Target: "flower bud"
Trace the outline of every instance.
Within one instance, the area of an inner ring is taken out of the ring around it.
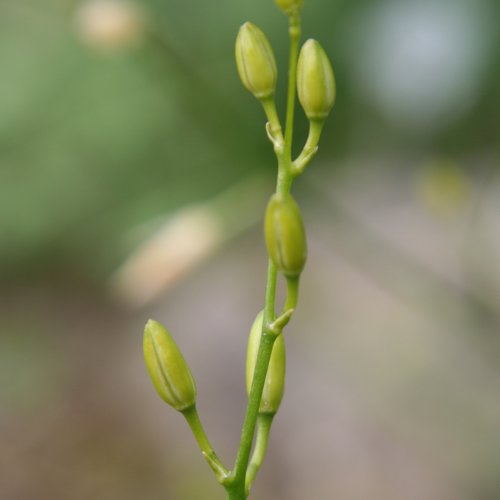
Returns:
[[[319,43],[316,40],[310,39],[305,42],[300,52],[297,68],[297,88],[299,100],[304,110],[306,115],[310,120],[326,118],[335,102],[336,92],[335,80],[332,66],[326,54]]]
[[[302,7],[303,3],[303,0],[275,0],[275,2],[280,9],[287,14],[294,13],[292,12],[297,11]]]
[[[271,198],[267,207],[265,219],[265,237],[268,254],[280,271],[288,278],[293,278],[299,276],[305,264],[307,253],[307,249],[304,225],[299,207],[291,195],[288,194],[283,196],[274,194]]]
[[[176,410],[183,411],[193,406],[196,399],[196,386],[190,371],[183,356],[169,332],[159,323],[153,320],[149,320],[144,331],[143,343],[145,363],[152,380],[153,384],[161,398]]]
[[[264,388],[259,409],[260,413],[274,414],[277,412],[283,396],[285,384],[286,356],[285,349],[284,338],[281,333],[275,340],[265,381]],[[260,341],[262,332],[263,322],[263,310],[257,316],[252,326],[248,342],[246,366],[246,377],[247,393],[250,394]]]
[[[236,59],[239,75],[244,86],[257,98],[262,100],[272,96],[275,92],[277,77],[277,70],[274,55],[270,44],[263,32],[258,27],[251,23],[247,22],[241,26],[236,39]]]

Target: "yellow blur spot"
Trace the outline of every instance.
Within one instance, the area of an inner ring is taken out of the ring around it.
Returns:
[[[424,166],[417,180],[416,187],[417,195],[422,204],[431,212],[439,216],[452,216],[465,209],[468,205],[471,195],[472,188],[470,179],[464,170],[455,161],[448,159],[437,159]]]

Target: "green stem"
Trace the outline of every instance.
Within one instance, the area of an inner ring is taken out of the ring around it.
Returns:
[[[294,115],[296,96],[296,77],[297,59],[301,29],[300,28],[300,18],[298,13],[294,13],[289,18],[290,53],[289,60],[289,70],[287,102],[286,124],[285,127],[285,140],[284,155],[288,164],[291,160],[291,156],[293,136],[293,129]]]
[[[266,282],[265,300],[264,313],[263,326],[275,319],[275,306],[276,296],[277,274],[277,267],[271,259],[268,259],[267,284]]]
[[[227,489],[226,487],[227,499],[228,500],[246,500],[247,496],[245,492],[241,492],[234,489]]]
[[[285,305],[283,310],[286,311],[290,309],[295,309],[298,301],[299,277],[293,278],[287,278],[286,282],[287,286],[287,293]]]
[[[306,143],[302,151],[292,165],[293,176],[300,175],[316,153],[318,148],[318,144],[321,134],[324,122],[324,119],[315,119],[309,121],[309,131]]]
[[[248,494],[255,478],[263,462],[266,453],[271,427],[274,416],[274,414],[263,413],[259,413],[257,423],[257,436],[254,450],[246,476],[246,494]]]
[[[188,424],[189,425],[202,453],[210,466],[215,473],[218,481],[222,484],[229,475],[229,471],[225,468],[212,447],[204,430],[197,411],[196,405],[194,405],[182,412]]]
[[[266,125],[266,129],[268,133],[269,138],[273,144],[276,154],[278,155],[282,154],[284,138],[283,140],[282,129],[281,124],[277,113],[274,95],[268,98],[261,101],[264,110],[268,121]]]
[[[276,334],[270,331],[269,326],[275,318],[275,303],[277,272],[275,265],[269,259],[264,310],[263,329],[251,388],[238,452],[233,472],[224,485],[226,489],[229,500],[244,500],[248,497],[245,488],[245,481],[263,389]],[[289,192],[293,180],[291,155],[292,149],[294,114],[296,83],[296,72],[300,33],[300,19],[298,13],[290,14],[289,21],[290,49],[288,84],[287,110],[285,132],[285,141],[283,149],[278,155],[278,173],[276,193],[285,194]]]
[[[257,358],[246,414],[241,437],[240,446],[232,476],[233,486],[244,493],[244,486],[246,473],[254,435],[256,422],[268,367],[276,335],[264,330],[262,335]],[[264,313],[264,323],[266,315]]]
[[[279,156],[278,173],[278,180],[276,193],[284,195],[289,193],[293,179],[292,170],[292,154],[293,132],[294,116],[296,96],[296,76],[297,60],[300,36],[300,18],[298,13],[292,13],[289,18],[290,53],[289,62],[288,84],[287,105],[285,128],[285,142],[283,150],[283,154]]]

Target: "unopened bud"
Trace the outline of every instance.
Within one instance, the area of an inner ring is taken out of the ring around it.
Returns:
[[[310,39],[305,42],[300,52],[297,69],[297,88],[299,100],[304,110],[306,115],[310,120],[317,119],[325,119],[329,113],[334,104],[336,95],[336,88],[334,75],[332,66],[326,54],[319,43],[316,40]]]
[[[149,320],[145,327],[143,343],[145,363],[152,380],[153,384],[161,398],[176,410],[183,411],[193,406],[196,399],[196,388],[194,380],[183,356],[169,332],[159,323],[153,320]]]
[[[267,207],[265,219],[265,237],[268,254],[279,270],[288,278],[293,278],[299,276],[305,264],[307,253],[307,248],[304,225],[301,214],[300,209],[292,196],[288,194],[283,196],[274,194],[271,198]]]
[[[275,340],[266,377],[264,388],[259,409],[259,413],[275,414],[278,410],[283,396],[285,384],[286,359],[284,339],[281,333]],[[257,316],[252,326],[248,342],[247,358],[246,363],[246,375],[247,393],[250,394],[251,387],[261,338],[263,323],[263,310]]]
[[[280,9],[287,14],[289,14],[297,11],[301,8],[303,4],[303,0],[275,0],[275,2]]]
[[[236,39],[236,61],[239,75],[244,86],[258,99],[265,99],[272,96],[275,92],[277,77],[277,70],[274,55],[270,44],[263,32],[258,27],[251,23],[247,22],[241,26]]]

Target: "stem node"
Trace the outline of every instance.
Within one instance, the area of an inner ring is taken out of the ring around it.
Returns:
[[[272,335],[276,337],[281,334],[282,330],[287,324],[291,318],[294,312],[294,308],[290,308],[283,313],[265,328],[265,333]]]

